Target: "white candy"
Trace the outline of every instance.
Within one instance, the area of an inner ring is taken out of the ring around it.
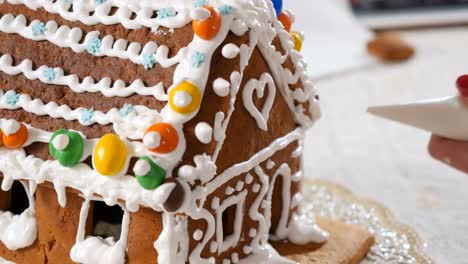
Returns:
[[[54,148],[60,151],[64,150],[69,144],[70,140],[70,139],[67,135],[63,134],[59,134],[61,135],[57,135],[53,140],[52,143],[54,147]]]

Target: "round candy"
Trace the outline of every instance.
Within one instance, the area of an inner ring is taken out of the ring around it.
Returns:
[[[215,38],[219,31],[221,26],[221,20],[222,20],[221,16],[216,9],[211,6],[204,6],[203,8],[207,9],[210,13],[210,17],[204,20],[199,20],[195,19],[193,22],[193,28],[196,35],[202,39],[206,40],[210,40],[214,38]]]
[[[3,140],[2,139],[3,135],[3,131],[0,130],[0,147],[3,146]]]
[[[106,134],[98,141],[95,147],[93,157],[93,163],[94,167],[101,175],[108,176],[114,176],[121,172],[124,167],[126,163],[127,157],[127,150],[126,145],[117,135],[113,134]]]
[[[80,134],[73,131],[69,131],[65,129],[60,129],[53,134],[49,143],[49,151],[52,156],[57,160],[58,160],[61,165],[66,167],[70,167],[74,166],[79,163],[83,155],[84,151],[84,141]]]
[[[279,16],[283,8],[283,1],[281,0],[272,0],[274,7],[276,11],[276,15]]]
[[[284,27],[287,32],[290,32],[292,27],[292,21],[291,17],[287,13],[283,11],[283,13],[282,11],[278,17],[279,21],[283,24]]]
[[[289,34],[293,37],[294,41],[294,49],[299,52],[302,50],[303,41],[301,37],[300,37],[298,33],[296,33],[294,32]]]
[[[2,141],[4,146],[8,148],[13,149],[21,148],[23,145],[27,140],[29,136],[28,130],[26,126],[24,124],[20,124],[19,128],[16,132],[12,134],[7,136],[5,133],[2,133]]]
[[[136,178],[139,183],[141,187],[147,190],[153,190],[159,187],[165,180],[166,173],[164,169],[158,166],[151,158],[147,156],[142,156],[136,163],[134,167],[134,171]]]
[[[167,123],[159,123],[149,127],[145,133],[143,140],[144,144],[150,151],[161,154],[169,153],[176,149],[179,141],[178,131],[171,125]],[[145,139],[148,137],[152,137],[157,134],[159,135],[159,143],[156,148],[151,148],[151,145],[145,144],[148,141],[152,141],[151,139],[149,140]]]
[[[458,78],[456,82],[457,87],[461,95],[465,97],[468,97],[468,75],[463,75],[459,77]]]
[[[169,103],[172,109],[177,112],[181,114],[188,114],[192,113],[198,109],[201,103],[202,95],[200,89],[196,86],[188,81],[184,81],[176,87],[171,90],[169,94]]]

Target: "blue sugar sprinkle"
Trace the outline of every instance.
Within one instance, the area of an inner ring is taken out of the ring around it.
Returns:
[[[85,125],[87,125],[91,124],[92,120],[94,116],[94,111],[91,107],[91,109],[83,109],[82,113],[81,114],[81,123]]]
[[[95,0],[96,4],[100,5],[108,1],[106,0]]]
[[[6,104],[10,105],[11,106],[16,106],[20,99],[20,94],[18,94],[14,91],[9,91],[4,95]]]
[[[221,14],[227,16],[225,15],[229,15],[233,14],[234,10],[234,8],[232,6],[228,5],[223,5],[218,8],[218,10]]]
[[[124,105],[119,111],[120,116],[123,118],[127,117],[132,111],[133,113],[134,108],[133,105],[129,104],[124,104]]]
[[[94,55],[96,55],[100,50],[102,43],[101,39],[96,37],[94,38],[93,38],[88,42],[87,47],[88,52]]]
[[[173,17],[176,15],[176,11],[172,8],[163,8],[159,10],[158,9],[157,14],[159,19],[164,19],[168,18]]]
[[[200,68],[201,66],[205,61],[205,55],[203,53],[199,52],[195,52],[192,57],[192,66],[196,68]]]
[[[43,72],[43,77],[48,81],[52,81],[56,79],[56,73],[54,69],[49,67],[47,67]]]
[[[193,4],[194,7],[199,8],[209,4],[209,1],[207,0],[195,0]]]
[[[41,22],[37,22],[39,23],[35,23],[31,28],[33,36],[35,36],[44,35],[44,34],[47,30],[45,23]]]
[[[153,68],[156,62],[156,60],[153,54],[147,53],[143,55],[143,64],[145,69],[148,70]]]

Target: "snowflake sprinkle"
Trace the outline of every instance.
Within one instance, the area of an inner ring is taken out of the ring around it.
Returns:
[[[172,17],[176,15],[176,11],[172,8],[163,8],[158,11],[157,12],[158,18],[160,19],[164,19]]]
[[[134,108],[133,105],[129,104],[124,104],[124,105],[119,111],[120,116],[123,118],[127,117],[132,111],[133,113]]]
[[[5,99],[5,103],[11,106],[14,106],[19,102],[20,98],[20,94],[18,94],[14,91],[9,91],[4,95]]]
[[[108,1],[106,0],[95,0],[96,4],[100,5]]]
[[[37,22],[39,23],[35,23],[31,28],[33,36],[35,36],[44,35],[44,34],[47,30],[45,23],[41,22]]]
[[[56,78],[56,73],[54,69],[49,67],[45,68],[43,72],[43,76],[46,80],[50,82],[51,81],[55,80]]]
[[[145,69],[148,70],[153,68],[155,63],[156,63],[156,60],[153,54],[147,53],[143,55],[143,64]]]
[[[92,120],[94,116],[94,111],[91,107],[91,109],[83,109],[81,115],[81,123],[85,125],[87,125],[91,124]]]
[[[195,52],[192,57],[192,66],[196,68],[200,68],[201,66],[205,61],[205,55],[203,53],[199,52]]]
[[[102,43],[101,39],[96,37],[94,38],[93,38],[88,42],[87,47],[88,52],[94,55],[96,55],[100,50]]]
[[[195,0],[193,4],[194,7],[199,8],[209,4],[208,0]]]
[[[233,14],[234,10],[234,8],[232,6],[228,5],[223,5],[219,7],[218,10],[222,15],[229,15]]]

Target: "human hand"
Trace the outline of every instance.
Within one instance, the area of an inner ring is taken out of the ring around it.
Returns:
[[[430,155],[434,158],[445,163],[454,168],[466,173],[468,173],[468,142],[464,141],[453,140],[433,135],[431,138],[428,148]]]

